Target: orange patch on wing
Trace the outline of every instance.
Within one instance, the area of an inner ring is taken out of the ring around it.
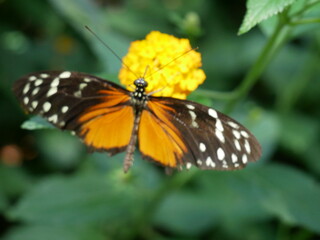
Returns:
[[[178,130],[172,123],[170,119],[170,116],[167,111],[173,110],[171,108],[160,103],[154,102],[148,102],[148,106],[152,112],[153,111],[156,116],[147,111],[142,112],[140,124],[139,129],[139,146],[140,152],[144,155],[165,166],[171,167],[173,168],[178,166],[176,165],[182,164],[181,159],[183,155],[187,150],[186,146],[184,143]]]
[[[116,148],[121,148],[127,146],[130,140],[134,119],[134,115],[132,107],[127,105],[118,105],[124,103],[129,100],[129,96],[122,94],[123,96],[116,94],[112,95],[114,96],[109,96],[103,97],[104,102],[96,105],[87,110],[79,119],[79,120],[82,125],[80,134],[83,138],[86,145],[93,147],[97,149],[103,149],[108,150]]]

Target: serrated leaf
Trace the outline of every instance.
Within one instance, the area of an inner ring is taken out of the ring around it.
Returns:
[[[22,123],[21,128],[28,130],[46,129],[53,128],[54,128],[54,126],[47,122],[45,119],[38,116],[36,116]]]
[[[247,11],[245,15],[244,19],[240,28],[238,34],[243,34],[247,32],[256,25],[264,20],[265,20],[273,16],[278,14],[283,11],[286,7],[294,3],[297,0],[248,0],[247,3]]]
[[[308,33],[312,35],[319,29],[319,25],[310,23],[308,24],[299,24],[295,25],[291,32],[289,38],[293,39],[303,34],[305,38]],[[278,21],[277,16],[272,16],[274,17],[269,18],[265,21],[262,22],[259,26],[265,35],[270,36],[276,26]],[[317,4],[303,13],[303,19],[308,19],[317,18],[320,14],[320,4]],[[288,15],[291,19],[291,16],[297,12],[302,11],[305,6],[308,3],[304,0],[296,0],[295,2],[290,8]],[[312,4],[312,1],[309,1],[308,4]]]

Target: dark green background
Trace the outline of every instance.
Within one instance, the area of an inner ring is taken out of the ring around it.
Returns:
[[[293,31],[270,60],[251,90],[233,104],[231,100],[220,95],[215,91],[231,91],[240,84],[258,59],[270,37],[275,17],[243,35],[237,33],[246,12],[246,1],[174,0],[112,0],[108,1],[72,0],[0,0],[0,7],[0,227],[0,238],[7,240],[42,240],[165,239],[244,239],[248,240],[287,239],[316,239],[320,232],[320,131],[319,127],[320,109],[320,42],[319,23],[293,27]],[[228,113],[251,129],[261,143],[263,150],[262,159],[241,171],[225,172],[191,170],[167,176],[162,169],[142,160],[137,152],[134,165],[127,175],[122,172],[123,153],[112,158],[102,153],[88,154],[80,141],[66,132],[50,129],[30,131],[21,129],[21,124],[30,117],[24,114],[10,90],[13,82],[24,74],[42,70],[68,70],[86,72],[117,81],[117,72],[122,64],[85,29],[83,25],[88,25],[121,57],[125,55],[131,41],[144,38],[146,34],[153,30],[189,38],[194,47],[198,46],[203,58],[203,66],[208,80],[189,98]]]

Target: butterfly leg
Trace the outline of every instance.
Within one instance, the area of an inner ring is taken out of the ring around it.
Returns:
[[[137,135],[140,121],[141,116],[141,112],[139,111],[135,116],[134,123],[130,139],[128,146],[127,146],[125,158],[124,157],[123,169],[125,173],[128,172],[129,168],[132,166],[134,158],[133,157],[136,146],[137,139]]]

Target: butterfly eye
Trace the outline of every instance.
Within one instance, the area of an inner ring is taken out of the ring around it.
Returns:
[[[136,79],[134,82],[134,84],[136,87],[140,87],[145,88],[149,85],[148,84],[143,78],[138,78],[140,79]]]

